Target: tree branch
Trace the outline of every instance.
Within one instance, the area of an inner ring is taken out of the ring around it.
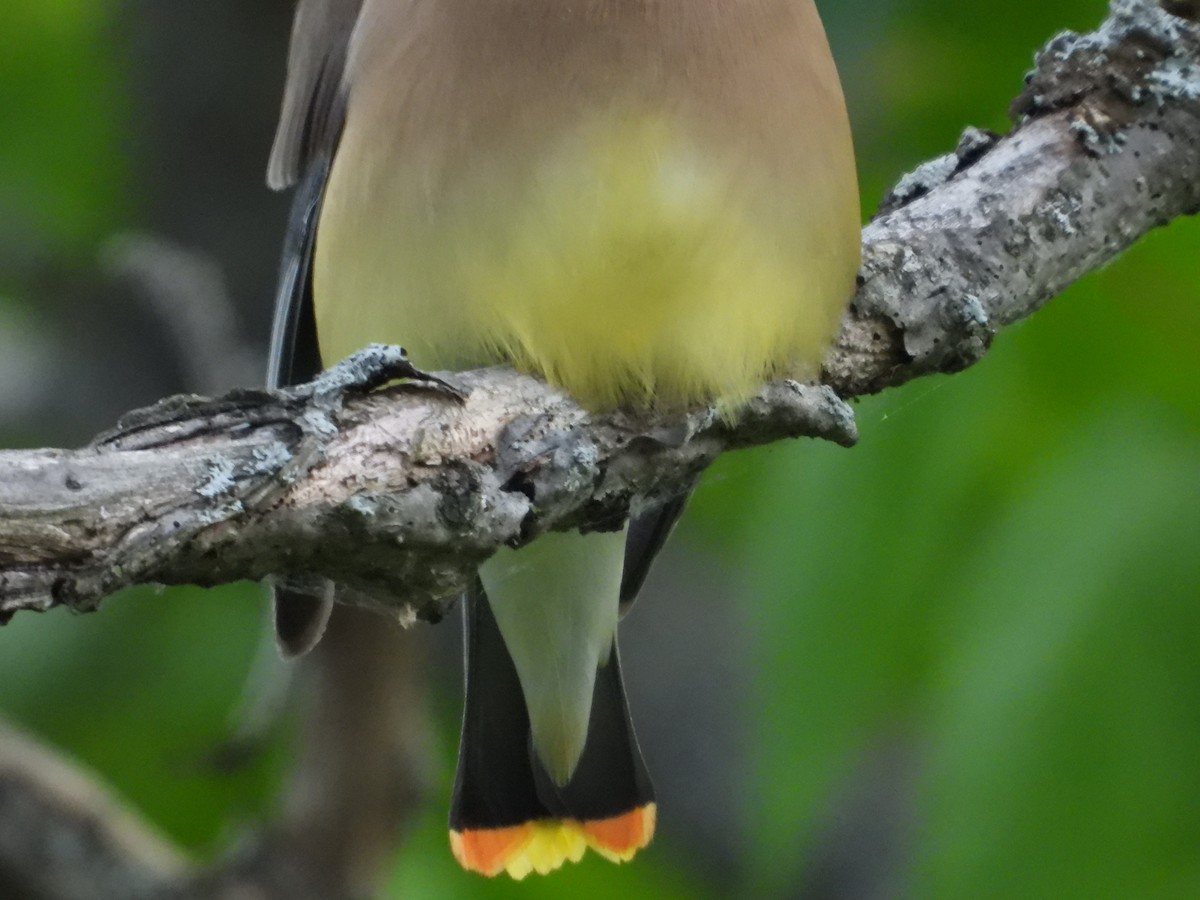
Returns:
[[[981,359],[999,328],[1035,312],[1045,301],[1158,225],[1200,209],[1200,32],[1193,5],[1171,2],[1169,11],[1148,0],[1114,0],[1110,16],[1095,33],[1061,35],[1046,46],[1013,109],[1018,125],[1004,138],[969,129],[954,153],[926,164],[900,182],[864,234],[862,282],[817,385],[775,381],[732,416],[700,408],[682,416],[624,412],[593,416],[539,380],[500,368],[452,375],[463,396],[426,381],[392,348],[371,348],[302,388],[279,392],[239,391],[215,400],[180,396],[133,414],[86,449],[0,453],[0,616],[62,604],[89,610],[118,587],[142,582],[214,584],[278,572],[317,572],[362,591],[401,616],[438,617],[484,558],[497,548],[551,529],[611,527],[631,510],[681,491],[721,452],[789,437],[817,436],[849,445],[856,439],[852,414],[843,400],[936,372],[955,372]],[[419,380],[387,385],[397,375]]]
[[[10,726],[0,726],[0,894],[7,897],[120,898],[131,900],[164,896],[168,888],[190,877],[193,869],[180,853],[108,793],[92,774]]]

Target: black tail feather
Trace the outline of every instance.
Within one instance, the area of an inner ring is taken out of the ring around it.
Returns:
[[[603,819],[623,814],[653,802],[653,790],[637,744],[624,691],[616,649],[598,672],[585,749],[575,772],[567,785],[557,788],[534,754],[525,703],[518,676],[482,589],[477,587],[466,599],[466,699],[457,773],[449,821],[453,831],[502,828],[544,818]]]

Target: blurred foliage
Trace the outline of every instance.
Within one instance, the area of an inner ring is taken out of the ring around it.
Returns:
[[[7,259],[14,248],[27,249],[35,242],[52,244],[56,253],[85,253],[110,230],[122,214],[129,180],[121,155],[121,129],[127,125],[119,75],[123,62],[113,54],[109,37],[111,4],[98,0],[13,0],[0,8],[0,85],[5,86],[0,114],[0,259]],[[7,274],[0,272],[0,285]]]
[[[894,852],[886,894],[920,897],[1200,897],[1200,653],[1200,353],[1200,223],[1191,219],[1160,231],[999,339],[988,360],[962,375],[925,380],[858,404],[862,442],[853,452],[804,442],[722,458],[701,488],[678,540],[737,573],[736,602],[751,630],[746,790],[732,840],[743,858],[716,888],[667,831],[635,865],[615,867],[592,860],[551,878],[516,885],[468,878],[457,871],[445,847],[444,820],[457,712],[442,694],[442,780],[430,810],[395,864],[395,896],[648,897],[822,895],[818,873],[833,834],[864,862]],[[259,611],[252,586],[218,591],[128,592],[93,617],[19,618],[0,635],[0,703],[6,713],[96,767],[167,831],[202,854],[239,822],[262,812],[278,779],[279,755],[232,779],[203,766],[203,755],[221,739],[254,650]],[[966,124],[1000,129],[1033,50],[1061,27],[1091,28],[1105,12],[1101,0],[1024,0],[982,5],[939,0],[823,3],[848,86],[868,209],[903,170],[952,145]],[[54,254],[76,254],[126,216],[121,63],[108,30],[112,1],[8,0],[0,11],[0,33],[22,38],[0,56],[0,212],[0,261],[30,249],[29,230]],[[879,771],[895,807],[868,813],[889,828],[889,849],[843,827],[857,789]]]

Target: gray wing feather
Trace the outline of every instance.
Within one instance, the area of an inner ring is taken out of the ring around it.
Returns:
[[[294,21],[288,60],[288,70],[281,115],[270,157],[267,179],[272,189],[282,189],[293,185],[316,155],[330,153],[340,130],[343,78],[351,36],[364,0],[300,0]]]
[[[344,72],[350,39],[363,0],[300,0],[294,22],[282,112],[268,168],[268,184],[278,190],[298,183],[284,244],[268,367],[268,386],[275,388],[303,381],[319,373],[321,366],[313,314],[311,273],[317,223],[327,175],[340,134],[344,109]],[[271,578],[278,646],[286,657],[304,654],[320,639],[332,610],[335,592],[327,581],[301,576]]]

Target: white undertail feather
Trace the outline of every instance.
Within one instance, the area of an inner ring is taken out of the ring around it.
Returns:
[[[547,533],[519,551],[503,548],[479,570],[494,615],[521,682],[530,719],[535,752],[554,781],[561,786],[570,779],[584,749],[597,668],[609,659],[616,633],[626,529],[614,532],[576,533]]]

